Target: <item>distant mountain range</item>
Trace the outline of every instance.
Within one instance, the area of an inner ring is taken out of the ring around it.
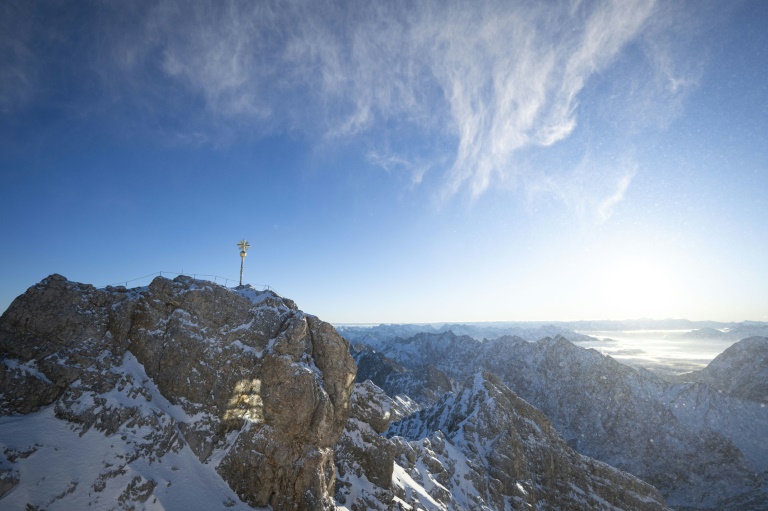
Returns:
[[[686,510],[768,510],[768,406],[768,337],[752,337],[734,344],[707,367],[674,384],[572,343],[585,338],[562,324],[389,325],[365,329],[333,326],[299,310],[292,300],[244,286],[233,289],[183,276],[170,280],[158,276],[147,288],[96,288],[51,275],[15,300],[0,321],[0,509],[154,509],[393,510],[499,510],[514,509],[627,511]],[[729,334],[740,326],[696,325]],[[764,324],[743,324],[740,332],[763,328]]]
[[[363,342],[375,347],[380,342],[411,337],[419,333],[431,333],[452,332],[458,335],[466,335],[479,340],[486,339],[490,340],[505,336],[516,336],[528,340],[536,340],[546,337],[562,336],[574,342],[585,341],[588,337],[578,332],[615,332],[645,330],[685,330],[689,332],[669,332],[668,335],[678,335],[684,338],[715,338],[737,340],[753,336],[768,336],[768,322],[747,321],[736,323],[730,323],[707,321],[691,321],[683,319],[667,319],[661,320],[639,319],[619,321],[611,320],[556,322],[493,322],[459,323],[408,324],[354,325],[336,325],[337,330],[351,342]]]
[[[764,475],[768,467],[768,410],[760,397],[768,380],[767,337],[756,337],[743,341],[714,361],[707,370],[689,374],[688,382],[670,383],[649,372],[628,367],[596,352],[576,346],[563,337],[546,338],[533,343],[519,337],[504,337],[491,341],[480,342],[470,337],[444,333],[421,333],[409,338],[379,343],[376,349],[357,343],[354,355],[359,367],[357,381],[370,379],[392,396],[405,392],[426,407],[436,407],[433,396],[446,386],[435,373],[443,372],[449,381],[460,382],[481,371],[496,375],[504,385],[546,414],[560,434],[577,451],[634,474],[657,487],[672,505],[696,509],[768,509],[768,496],[764,493]],[[428,381],[420,375],[434,374]],[[738,366],[739,372],[727,370]]]

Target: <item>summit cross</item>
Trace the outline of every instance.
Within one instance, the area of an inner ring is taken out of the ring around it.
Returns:
[[[245,259],[247,250],[250,248],[250,244],[243,238],[237,245],[240,249],[241,262],[240,275],[240,281],[239,285],[242,286],[243,277],[244,259]]]

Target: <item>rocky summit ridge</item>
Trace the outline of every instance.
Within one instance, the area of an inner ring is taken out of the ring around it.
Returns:
[[[349,399],[356,370],[347,342],[328,324],[298,310],[294,303],[269,291],[263,293],[246,286],[234,290],[182,276],[171,281],[158,276],[148,287],[136,289],[112,288],[101,290],[52,275],[15,300],[0,320],[0,411],[0,435],[4,450],[0,459],[0,507],[11,509],[123,508],[178,509],[192,496],[189,509],[270,506],[274,509],[333,509],[334,468],[333,449],[348,418]],[[70,467],[44,467],[43,457],[54,456],[61,449],[69,449]],[[62,442],[29,431],[29,427],[63,434]],[[55,468],[72,471],[71,480],[52,476]],[[177,478],[174,473],[186,465],[194,473]],[[81,441],[64,434],[68,430],[75,431]],[[89,453],[92,459],[82,459],[81,452]],[[196,488],[194,477],[202,479]]]
[[[668,509],[656,489],[619,470],[575,452],[559,435],[544,415],[513,392],[501,378],[480,370],[458,381],[438,357],[425,361],[416,374],[411,367],[421,353],[380,369],[376,378],[396,390],[389,396],[371,381],[355,383],[357,369],[347,341],[329,324],[299,310],[295,303],[274,293],[243,286],[233,289],[184,276],[171,280],[159,277],[143,288],[108,287],[102,290],[52,274],[16,299],[0,319],[0,509],[146,509],[403,510],[587,509],[645,511]],[[374,371],[384,359],[353,349],[359,362]]]

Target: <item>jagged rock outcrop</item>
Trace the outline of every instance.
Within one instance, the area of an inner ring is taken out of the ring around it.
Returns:
[[[453,390],[453,385],[449,377],[442,371],[430,364],[423,365],[418,372],[407,369],[377,351],[363,347],[359,349],[352,348],[352,355],[358,367],[356,381],[361,383],[369,380],[385,391],[389,396],[407,396],[423,407],[429,407],[436,403],[444,393]]]
[[[470,509],[504,509],[510,507],[524,509],[657,510],[666,509],[663,498],[656,489],[635,477],[602,463],[578,454],[567,446],[541,412],[520,398],[503,384],[499,378],[489,373],[477,373],[461,393],[446,395],[435,407],[422,411],[391,426],[388,435],[402,436],[410,440],[428,439],[427,444],[438,458],[444,458],[453,448],[461,451],[468,461],[466,468],[458,464],[442,463],[432,465],[440,470],[433,476],[444,488],[461,487],[469,476],[477,493],[467,492],[460,496],[459,505]]]
[[[356,370],[348,345],[330,325],[298,310],[292,301],[247,287],[232,289],[188,278],[156,279],[146,288],[95,288],[52,275],[17,299],[0,319],[0,508],[28,509],[249,509],[266,505],[276,510],[385,509],[663,509],[663,500],[646,484],[585,454],[629,471],[658,487],[674,505],[729,510],[766,508],[765,475],[768,468],[768,410],[759,398],[763,340],[752,340],[725,354],[698,380],[674,385],[557,337],[533,343],[513,336],[482,342],[447,332],[379,342],[379,353],[365,348],[352,350],[361,367],[358,380],[372,379],[384,389],[364,380],[353,386]]]
[[[377,348],[380,353],[415,373],[428,364],[434,365],[458,382],[481,370],[498,375],[510,389],[545,413],[562,437],[579,452],[634,474],[658,488],[671,505],[704,508],[720,507],[742,495],[759,495],[768,502],[768,494],[764,493],[764,472],[768,466],[768,445],[763,440],[768,434],[768,410],[759,404],[729,397],[708,386],[695,384],[673,385],[646,371],[635,370],[597,352],[577,347],[563,338],[544,339],[535,343],[512,337],[483,342],[450,333],[437,334],[419,334],[408,339],[398,339]]]
[[[367,420],[373,420],[381,430],[383,419],[389,417],[392,404],[379,388],[369,382],[357,385],[353,399],[353,412],[337,449],[338,474],[337,499],[340,506],[353,511],[412,509],[448,510],[556,509],[646,511],[667,509],[660,494],[649,485],[630,475],[576,453],[559,437],[543,414],[521,399],[490,374],[477,374],[458,394],[448,393],[435,405],[392,424],[387,433],[388,439],[379,436]]]
[[[362,511],[372,509],[386,509],[392,502],[392,495],[390,491],[394,465],[394,445],[381,434],[389,427],[394,407],[392,401],[381,389],[368,381],[361,384],[356,384],[351,400],[351,415],[335,448],[335,458],[337,470],[336,497],[338,504],[352,511]]]
[[[58,502],[96,503],[103,495],[123,495],[120,505],[126,508],[154,499],[178,509],[178,492],[170,484],[184,479],[173,475],[173,470],[145,466],[195,458],[197,465],[189,469],[223,479],[231,489],[216,489],[222,496],[215,507],[270,506],[274,509],[332,509],[334,480],[333,449],[348,418],[350,397],[356,369],[346,341],[328,324],[298,310],[292,301],[245,286],[234,290],[182,276],[173,280],[157,277],[148,287],[135,289],[115,288],[99,289],[52,275],[16,299],[0,319],[0,413],[0,439],[7,446],[0,460],[0,490],[6,489],[0,504],[12,505],[24,497],[30,506],[48,507]],[[19,476],[18,464],[39,465],[39,457],[52,451],[55,440],[37,441],[15,429],[25,421],[42,429],[65,425],[93,443],[112,438],[94,481],[81,480],[59,489],[57,477],[37,489],[37,496],[21,496],[12,488],[26,484]],[[14,452],[30,452],[24,459]]]

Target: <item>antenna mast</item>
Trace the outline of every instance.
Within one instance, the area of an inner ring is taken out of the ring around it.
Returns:
[[[244,239],[237,244],[240,249],[241,264],[240,271],[240,287],[243,283],[243,278],[244,258],[245,260],[247,250],[250,248],[250,244]]]

